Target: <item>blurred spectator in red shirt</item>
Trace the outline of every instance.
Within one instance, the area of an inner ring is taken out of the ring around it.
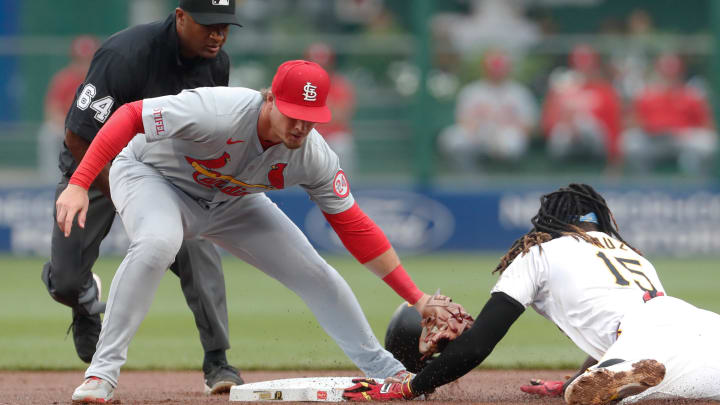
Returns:
[[[467,171],[476,171],[484,160],[509,161],[516,161],[524,156],[527,150],[531,131],[536,127],[538,112],[536,100],[527,87],[511,78],[512,64],[510,59],[503,51],[491,50],[484,55],[482,66],[485,77],[465,85],[458,94],[455,111],[455,124],[445,129],[438,138],[438,147],[452,165],[459,169]]]
[[[353,84],[340,74],[335,71],[335,53],[329,45],[324,43],[315,43],[306,48],[306,59],[318,63],[330,74],[331,85],[326,102],[332,113],[332,120],[326,124],[318,124],[315,128],[324,138],[333,151],[339,156],[341,166],[345,172],[353,172],[356,166],[354,141],[351,128],[351,121],[355,112],[355,90]]]
[[[58,158],[64,138],[64,122],[74,98],[77,89],[83,82],[93,56],[99,46],[99,42],[95,37],[82,35],[75,38],[71,43],[69,55],[71,59],[70,63],[52,77],[45,97],[44,110],[44,121],[38,136],[38,170],[43,179],[49,183],[57,183],[60,173],[57,167]]]
[[[667,53],[659,56],[655,64],[657,81],[648,85],[637,97],[634,101],[631,126],[623,133],[623,147],[628,168],[643,172],[651,171],[659,161],[671,159],[676,160],[679,169],[685,173],[695,175],[704,175],[710,169],[717,146],[717,136],[709,105],[703,93],[697,89],[687,85],[684,79],[684,66],[679,56]]]
[[[621,104],[617,93],[603,73],[598,54],[588,45],[579,45],[574,48],[569,57],[570,70],[552,75],[547,97],[544,104],[541,122],[542,128],[547,140],[548,151],[551,157],[558,159],[573,158],[595,158],[606,159],[610,166],[615,166],[620,157],[619,137],[621,128]]]

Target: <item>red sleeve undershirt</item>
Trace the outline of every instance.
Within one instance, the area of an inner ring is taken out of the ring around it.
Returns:
[[[81,186],[87,190],[100,172],[132,139],[137,133],[144,133],[144,128],[142,120],[142,100],[123,105],[112,115],[107,123],[100,129],[68,183]]]
[[[337,234],[347,249],[360,263],[365,264],[390,249],[391,245],[383,232],[360,208],[356,202],[352,207],[345,211],[335,214],[323,213],[325,217]]]
[[[391,244],[383,232],[360,208],[356,202],[351,208],[343,212],[335,214],[324,213],[326,218],[348,250],[360,263],[364,264],[376,258],[391,248]],[[402,297],[411,304],[415,304],[424,294],[417,287],[401,265],[399,265],[382,279]]]

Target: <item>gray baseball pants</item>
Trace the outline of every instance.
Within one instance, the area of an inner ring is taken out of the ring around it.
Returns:
[[[99,255],[100,244],[110,230],[115,216],[115,206],[98,189],[91,187],[89,194],[90,203],[85,228],[79,228],[75,222],[70,235],[67,239],[54,221],[50,260],[44,266],[41,277],[53,299],[76,310],[83,315],[91,315],[103,312],[105,308],[97,299],[97,292],[92,276],[92,268]],[[188,305],[193,313],[204,351],[229,349],[228,326],[224,277],[222,270],[220,256],[213,244],[205,240],[187,240],[181,246],[170,266],[171,270],[180,278],[182,289]],[[55,198],[67,187],[68,179],[64,176],[57,187]]]
[[[210,207],[199,202],[180,190],[153,168],[123,154],[115,160],[111,170],[111,183],[113,198],[130,239],[129,249],[112,282],[97,350],[85,375],[100,377],[117,386],[121,366],[125,363],[129,344],[147,313],[165,270],[174,257],[184,239],[203,236],[277,280],[297,294],[309,307],[325,330],[356,365],[368,376],[386,378],[405,368],[390,353],[383,349],[375,337],[352,291],[342,277],[319,255],[296,225],[264,194],[252,194]]]

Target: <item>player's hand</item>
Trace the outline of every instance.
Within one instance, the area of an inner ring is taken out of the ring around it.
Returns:
[[[452,298],[440,294],[440,289],[434,295],[424,294],[414,306],[423,319],[435,316],[439,316],[444,319],[450,317],[460,321],[464,319],[468,320],[472,320],[472,315],[471,317],[460,303],[453,302]],[[458,328],[461,326],[454,323],[450,325],[452,332],[459,332]]]
[[[558,397],[562,395],[564,381],[546,381],[538,379],[534,379],[530,381],[530,385],[524,385],[519,388],[523,391],[527,393],[541,396]]]
[[[384,384],[379,384],[373,379],[360,378],[351,380],[354,385],[345,389],[343,393],[342,398],[348,401],[364,402],[375,401],[386,401],[404,399],[411,399],[415,397],[410,387],[414,374],[408,373],[406,377],[400,382],[392,378],[386,379]]]
[[[64,232],[64,236],[67,237],[70,235],[73,221],[76,215],[78,219],[78,226],[84,229],[89,204],[88,191],[82,187],[74,184],[68,184],[65,190],[61,193],[56,202],[56,220],[60,230]]]
[[[416,303],[416,308],[420,313],[422,317],[422,332],[419,342],[419,351],[423,354],[423,358],[427,358],[441,350],[442,345],[456,338],[466,330],[473,326],[474,320],[460,304],[453,302],[451,298],[439,294],[439,290],[435,295],[431,296],[425,295]]]

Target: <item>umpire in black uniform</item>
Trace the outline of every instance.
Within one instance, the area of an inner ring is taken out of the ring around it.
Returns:
[[[126,103],[147,98],[176,94],[185,89],[210,86],[227,86],[229,79],[229,56],[221,49],[227,38],[230,24],[239,26],[235,13],[235,0],[179,0],[179,7],[163,21],[140,25],[118,32],[105,41],[95,54],[84,82],[79,88],[66,119],[65,141],[59,164],[63,177],[57,187],[56,198],[65,189],[72,174],[99,130],[116,108]],[[55,222],[52,236],[50,261],[43,268],[42,279],[55,300],[72,308],[73,321],[71,326],[76,350],[82,361],[90,362],[95,352],[101,326],[100,314],[105,306],[100,300],[99,279],[92,272],[92,267],[98,257],[100,243],[109,232],[115,216],[115,208],[111,200],[108,177],[109,167],[105,167],[90,189],[90,204],[85,228],[79,228],[75,222],[70,238],[66,238]],[[207,240],[186,240],[170,269],[179,277],[186,300],[194,315],[205,353],[203,365],[207,393],[229,392],[230,386],[243,383],[238,370],[228,364],[225,352],[229,349],[228,324],[224,279],[221,266],[221,259],[214,245]]]

